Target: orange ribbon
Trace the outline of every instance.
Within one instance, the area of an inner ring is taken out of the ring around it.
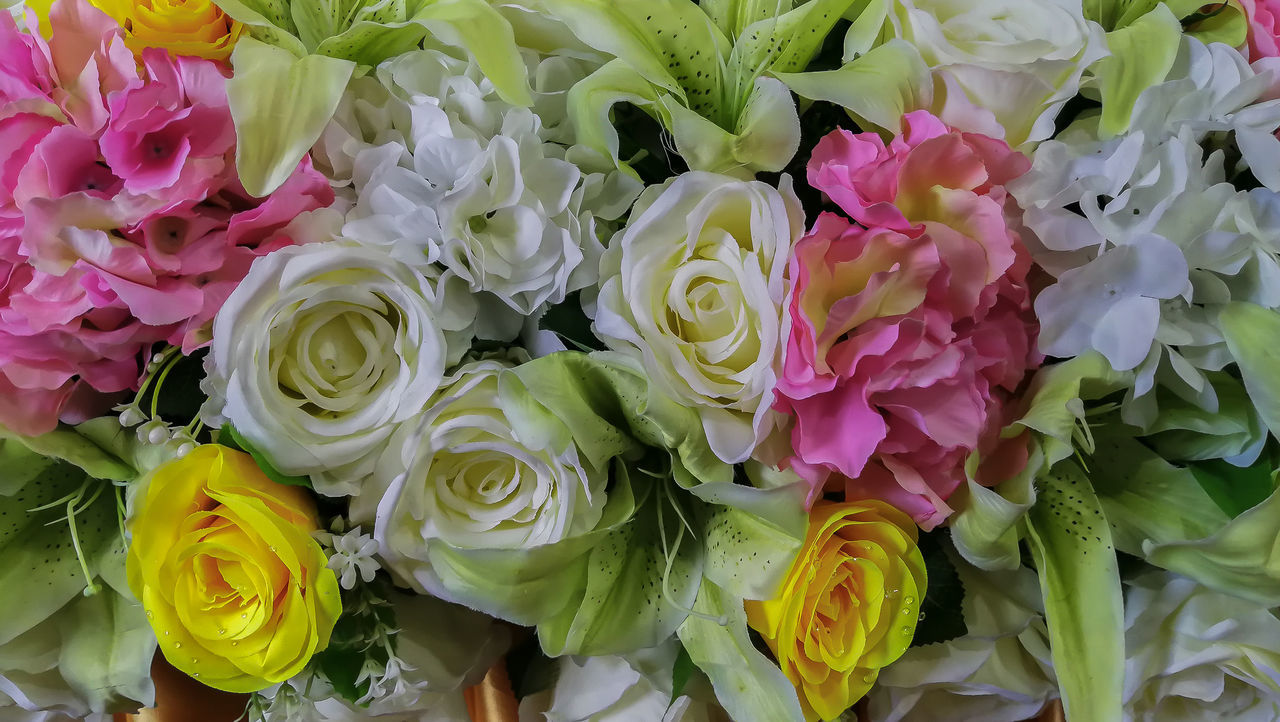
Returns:
[[[518,704],[506,671],[505,660],[500,659],[490,668],[481,682],[465,690],[464,695],[470,718],[474,722],[518,722]]]

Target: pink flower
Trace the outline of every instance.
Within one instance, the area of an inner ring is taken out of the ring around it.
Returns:
[[[1280,0],[1240,0],[1248,19],[1248,57],[1251,62],[1267,57],[1280,56]]]
[[[1025,277],[1031,264],[1015,230],[1017,210],[1002,186],[1028,169],[1028,161],[999,140],[950,130],[926,111],[906,115],[906,132],[885,147],[876,134],[836,131],[818,143],[809,167],[809,181],[858,222],[824,212],[794,250],[789,271],[794,290],[790,308],[792,328],[778,391],[778,408],[794,417],[791,466],[812,482],[815,496],[827,483],[844,484],[846,496],[882,498],[909,512],[924,528],[932,528],[951,512],[944,501],[964,479],[964,462],[973,451],[993,451],[1004,419],[1004,403],[1040,359],[1034,344],[1037,331]]]
[[[208,342],[211,320],[257,256],[295,242],[290,223],[301,214],[332,203],[330,184],[305,159],[281,189],[267,198],[250,198],[238,181],[233,164],[235,138],[225,92],[226,76],[216,63],[147,49],[140,69],[121,41],[121,28],[83,0],[58,0],[50,13],[51,42],[17,31],[8,15],[0,17],[0,425],[30,435],[101,413],[110,396],[137,387],[142,357],[156,343],[180,344],[187,353]]]

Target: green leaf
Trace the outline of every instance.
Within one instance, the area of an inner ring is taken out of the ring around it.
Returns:
[[[798,95],[809,100],[830,102],[845,108],[860,124],[868,123],[892,132],[899,131],[902,115],[916,109],[928,107],[932,97],[932,81],[927,67],[916,49],[904,41],[893,39],[835,70],[803,73],[776,72],[772,73]]]
[[[227,83],[228,101],[237,132],[236,164],[242,184],[251,195],[264,196],[279,187],[292,173],[328,123],[356,66],[352,61],[318,55],[296,56],[293,52],[249,38],[241,38],[232,54],[233,76]]]
[[[805,719],[795,689],[775,663],[759,652],[751,642],[741,599],[730,596],[710,582],[703,582],[694,605],[695,615],[690,615],[679,628],[678,635],[693,662],[709,677],[719,702],[735,722],[800,722]]]
[[[137,470],[103,445],[72,427],[61,426],[55,430],[36,437],[12,436],[0,430],[0,438],[4,439],[6,444],[15,443],[25,447],[36,455],[66,461],[78,467],[93,478],[126,482],[135,480],[139,475]],[[132,435],[131,431],[122,428],[114,417],[88,422],[82,426],[100,431],[105,421],[110,423],[109,431]],[[27,470],[14,466],[9,468],[11,473],[31,477]],[[11,476],[9,480],[11,484],[15,477]]]
[[[1276,374],[1280,366],[1280,313],[1251,303],[1233,302],[1220,312],[1219,325],[1227,345],[1239,367],[1244,384],[1251,400],[1273,435],[1280,440],[1280,374]]]
[[[308,477],[288,475],[278,470],[265,455],[260,452],[231,425],[227,422],[219,432],[218,442],[230,448],[242,451],[249,454],[265,475],[273,481],[282,485],[299,486],[311,488],[311,482]]]
[[[1191,472],[1206,494],[1230,517],[1234,518],[1263,502],[1275,491],[1275,484],[1270,464],[1255,464],[1249,467],[1241,468],[1220,460],[1211,460],[1190,465]]]
[[[912,641],[912,647],[949,641],[968,633],[963,612],[965,592],[955,566],[947,554],[947,541],[948,533],[944,528],[919,535],[918,544],[926,567],[927,589],[920,607],[920,614]]]
[[[1115,551],[1101,506],[1081,468],[1068,460],[1057,465],[1043,477],[1044,486],[1035,505],[1027,517],[1027,536],[1032,557],[1039,573],[1052,656],[1068,719],[1095,722],[1117,722],[1121,721],[1125,655],[1122,592]]]
[[[1107,45],[1111,54],[1097,62],[1093,67],[1102,99],[1102,112],[1098,129],[1104,138],[1119,134],[1128,128],[1136,100],[1143,91],[1164,79],[1174,64],[1182,34],[1182,26],[1165,5],[1158,5],[1153,9],[1131,24],[1107,33]]]
[[[687,650],[681,644],[679,652],[672,669],[672,689],[671,700],[673,701],[681,695],[696,670],[696,666],[693,662]]]

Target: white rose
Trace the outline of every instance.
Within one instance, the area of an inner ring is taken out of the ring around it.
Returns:
[[[1199,722],[1210,719],[1237,722],[1272,722],[1280,717],[1280,619],[1260,605],[1213,591],[1186,578],[1165,572],[1154,572],[1130,582],[1126,602],[1125,722]]]
[[[1076,95],[1084,69],[1106,52],[1102,27],[1085,19],[1080,0],[894,0],[889,19],[892,33],[917,47],[934,77],[935,114],[954,127],[1004,139],[1012,145],[1046,139],[1053,134],[1055,117],[1065,102]]]
[[[439,289],[426,277],[380,250],[344,240],[284,248],[258,259],[216,316],[209,366],[211,385],[225,401],[221,414],[284,473],[312,476],[320,492],[335,495],[356,493],[356,483],[371,471],[382,445],[399,423],[420,414],[442,381],[445,367],[463,354],[469,337],[448,341],[453,332],[466,327],[468,312],[439,300]]]
[[[378,477],[387,478],[387,469],[400,469],[374,512],[362,500],[351,509],[353,518],[375,516],[375,534],[387,567],[422,590],[435,587],[428,565],[428,541],[439,540],[453,547],[473,549],[521,549],[555,542],[591,530],[599,520],[606,497],[607,470],[596,470],[580,459],[576,445],[555,449],[521,438],[499,404],[499,376],[512,364],[496,358],[465,363],[450,377],[433,400],[418,429],[405,428],[396,435],[379,465]]]
[[[748,182],[706,172],[691,172],[643,193],[625,230],[614,237],[601,263],[602,282],[594,320],[595,332],[612,348],[640,359],[658,390],[699,412],[711,447],[718,457],[731,464],[745,460],[768,429],[767,419],[788,327],[786,265],[792,244],[803,232],[803,211],[785,175],[779,190],[756,180]]]

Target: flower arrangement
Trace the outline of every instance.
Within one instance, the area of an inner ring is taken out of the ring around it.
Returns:
[[[489,720],[471,691],[485,677],[520,721],[1029,720],[1058,699],[1072,722],[1280,720],[1280,27],[1273,1],[885,0],[419,0],[409,3],[303,0],[31,0],[0,14],[0,547],[0,718],[93,719],[154,704],[153,657],[206,686],[240,695],[249,720]]]

